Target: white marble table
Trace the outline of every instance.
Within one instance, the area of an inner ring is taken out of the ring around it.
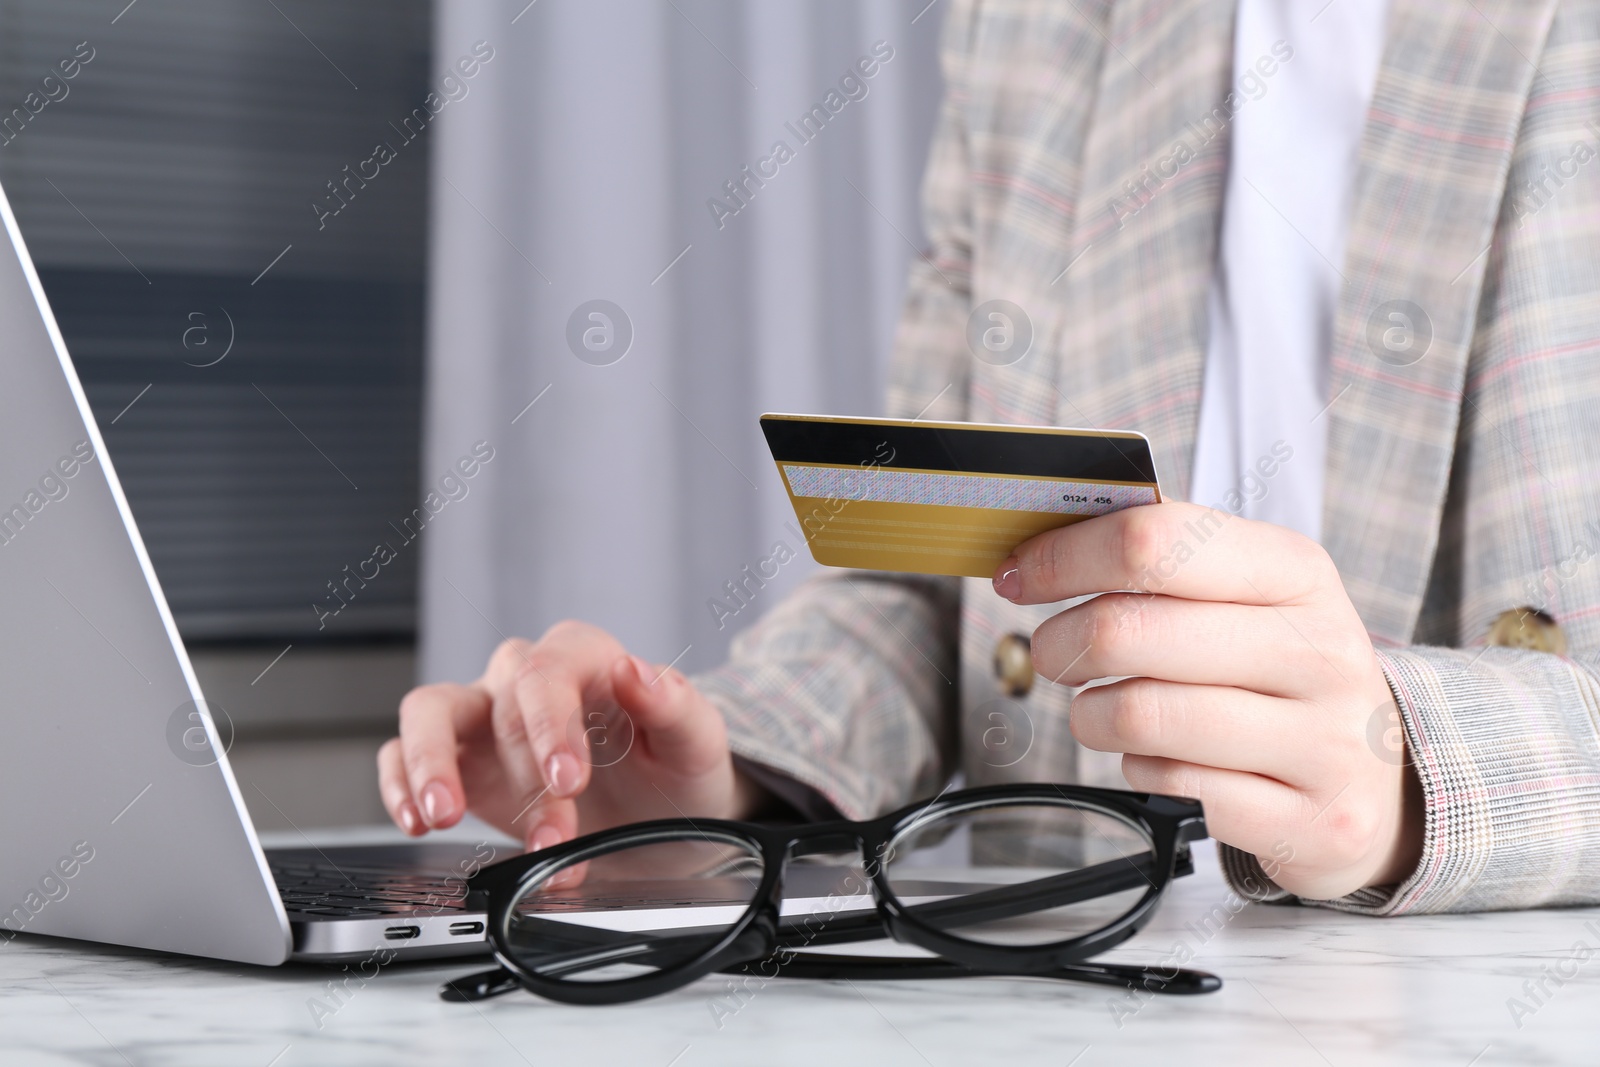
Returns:
[[[1223,991],[1199,998],[1154,998],[1134,1013],[1115,991],[1054,982],[993,979],[906,983],[772,982],[718,1026],[714,1008],[727,980],[715,977],[658,1000],[612,1008],[572,1008],[517,994],[478,1006],[442,1003],[434,990],[472,963],[391,965],[318,1025],[308,1002],[323,994],[331,972],[315,967],[257,969],[23,936],[0,948],[0,1064],[10,1067],[71,1064],[290,1067],[311,1064],[501,1064],[674,1067],[716,1064],[872,1065],[876,1067],[989,1064],[1090,1067],[1126,1063],[1322,1065],[1413,1063],[1479,1067],[1600,1062],[1600,909],[1375,920],[1301,908],[1246,906],[1208,937],[1197,922],[1229,899],[1209,846],[1198,855],[1198,875],[1178,881],[1153,926],[1110,958],[1153,964],[1185,941],[1199,965],[1224,977]],[[1536,1002],[1523,986],[1543,973],[1548,976]],[[1581,964],[1572,955],[1580,939],[1598,954]],[[1532,1012],[1514,1020],[1508,999],[1519,997]]]

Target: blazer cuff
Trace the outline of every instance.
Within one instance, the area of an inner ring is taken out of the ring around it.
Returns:
[[[766,791],[772,802],[755,815],[756,821],[784,823],[809,823],[831,821],[842,818],[839,809],[821,792],[775,769],[735,754],[733,760],[735,769]]]
[[[1228,886],[1241,898],[1257,903],[1292,903],[1296,901],[1295,897],[1280,887],[1268,877],[1256,856],[1230,845],[1219,843],[1218,854],[1221,868]]]
[[[1376,651],[1399,708],[1410,758],[1419,780],[1424,806],[1424,836],[1419,867],[1397,886],[1370,887],[1336,900],[1305,900],[1301,902],[1374,916],[1512,909],[1596,902],[1595,874],[1600,865],[1600,741],[1594,725],[1600,714],[1600,688],[1589,673],[1570,660],[1528,650],[1496,648],[1474,651],[1417,646]],[[1268,879],[1255,857],[1223,845],[1221,865],[1233,889],[1251,900],[1295,899]]]
[[[1392,913],[1389,906],[1396,897],[1395,886],[1365,888],[1337,900],[1316,900],[1299,898],[1276,884],[1255,855],[1219,842],[1218,854],[1221,868],[1228,886],[1241,898],[1257,903],[1276,904],[1290,904],[1303,903],[1359,913],[1379,915]]]
[[[1377,651],[1400,710],[1412,763],[1424,798],[1424,839],[1419,867],[1375,913],[1393,914],[1513,909],[1594,902],[1597,849],[1600,841],[1600,739],[1595,734],[1596,692],[1594,678],[1571,660],[1525,649],[1490,647],[1475,651],[1417,646]]]

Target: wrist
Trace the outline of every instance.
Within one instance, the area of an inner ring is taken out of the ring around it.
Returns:
[[[731,811],[728,817],[732,819],[748,821],[754,820],[774,805],[776,799],[771,792],[742,771],[735,762],[732,772]]]
[[[1397,823],[1388,855],[1367,884],[1371,886],[1396,885],[1405,881],[1416,871],[1421,861],[1424,838],[1425,816],[1425,802],[1420,782],[1407,746],[1405,759],[1400,768],[1400,774]]]

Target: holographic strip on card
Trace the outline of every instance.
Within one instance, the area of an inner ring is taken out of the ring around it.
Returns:
[[[782,468],[792,494],[801,497],[981,508],[1086,516],[1095,516],[1158,501],[1152,486],[909,471],[890,468],[828,467],[785,464]]]

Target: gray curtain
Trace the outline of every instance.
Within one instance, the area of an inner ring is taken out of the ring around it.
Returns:
[[[934,52],[942,8],[925,0],[488,0],[438,3],[433,70],[494,49],[460,85],[441,84],[442,110],[433,129],[426,439],[420,672],[424,680],[473,678],[503,635],[535,636],[560,618],[578,617],[610,629],[638,654],[692,671],[721,661],[729,639],[812,568],[756,422],[761,411],[875,414],[909,259],[923,248],[916,195],[940,90]]]

